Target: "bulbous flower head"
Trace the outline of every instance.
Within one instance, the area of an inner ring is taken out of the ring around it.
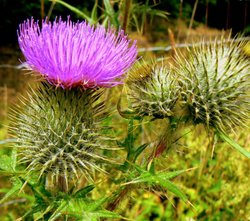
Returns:
[[[137,63],[131,70],[128,77],[126,84],[129,90],[129,96],[132,106],[132,110],[136,116],[141,117],[148,116],[156,118],[167,118],[173,116],[173,111],[177,102],[179,94],[179,86],[174,75],[168,67],[163,65],[164,64],[160,65],[153,61],[154,62],[149,63],[143,62]]]
[[[225,132],[228,130],[233,130],[236,125],[245,125],[246,121],[250,119],[250,102],[249,97],[250,75],[250,62],[244,53],[243,49],[248,42],[244,40],[237,39],[227,39],[223,38],[219,41],[217,40],[208,44],[203,43],[196,47],[188,49],[188,54],[185,58],[181,53],[176,59],[176,71],[179,75],[180,83],[182,90],[181,92],[184,104],[188,107],[190,116],[195,124],[202,123],[208,127],[206,128],[214,128]]]
[[[80,177],[85,177],[91,180],[94,171],[104,171],[105,166],[116,162],[105,154],[115,149],[106,144],[111,138],[102,135],[101,131],[105,129],[101,124],[102,117],[106,114],[104,108],[104,103],[98,100],[102,94],[103,90],[95,90],[87,89],[83,91],[79,88],[75,88],[71,90],[65,90],[61,88],[56,88],[45,82],[40,85],[36,90],[30,90],[27,98],[20,99],[25,106],[24,110],[17,107],[16,113],[13,113],[12,120],[12,132],[17,138],[16,146],[18,151],[19,163],[25,163],[27,175],[39,175],[39,177],[51,177],[52,183],[57,186],[60,181],[60,177],[64,177],[67,190],[69,186],[76,184]]]
[[[118,31],[117,36],[115,31],[111,27],[106,30],[103,26],[94,27],[83,21],[75,23],[69,20],[63,21],[61,18],[52,22],[42,21],[42,27],[40,28],[38,23],[32,19],[26,21],[20,25],[18,33],[18,41],[21,49],[26,59],[28,66],[34,71],[39,73],[51,84],[64,88],[82,87],[80,88],[111,87],[120,84],[124,74],[135,61],[137,54],[136,42],[131,43],[124,34],[122,30]]]

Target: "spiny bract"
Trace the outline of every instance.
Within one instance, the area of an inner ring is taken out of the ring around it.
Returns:
[[[208,128],[213,128],[225,132],[229,130],[233,130],[236,125],[244,125],[250,117],[249,81],[250,79],[250,61],[245,55],[242,50],[247,41],[240,41],[240,39],[228,39],[222,38],[220,41],[218,40],[208,43],[202,43],[198,46],[187,50],[187,58],[180,54],[179,55],[176,60],[176,71],[179,76],[180,84],[182,89],[181,93],[184,104],[187,106],[192,120],[195,124],[202,123]]]
[[[17,146],[21,164],[26,162],[27,166],[26,170],[28,174],[37,173],[40,177],[44,175],[52,177],[55,183],[61,176],[65,179],[68,186],[68,180],[75,182],[82,175],[88,178],[91,178],[90,170],[102,170],[103,163],[113,161],[102,155],[104,149],[113,149],[105,146],[103,141],[109,138],[102,137],[99,133],[102,128],[97,125],[103,114],[103,102],[96,102],[101,93],[97,91],[89,90],[82,91],[81,89],[67,90],[50,86],[45,82],[36,91],[32,90],[27,98],[22,100],[25,106],[23,110],[14,117],[15,125],[13,129],[18,139]]]
[[[131,99],[132,109],[137,116],[141,117],[146,116],[150,116],[156,118],[164,118],[168,117],[173,116],[173,110],[178,99],[179,93],[179,87],[177,83],[175,78],[167,67],[162,65],[158,65],[153,61],[151,65],[144,62],[141,62],[130,71],[129,77],[127,81],[127,85],[129,89],[129,96]]]

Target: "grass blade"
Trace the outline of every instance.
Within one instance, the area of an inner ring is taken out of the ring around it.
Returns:
[[[240,145],[230,138],[225,134],[220,131],[217,131],[217,134],[221,139],[229,144],[235,149],[245,156],[250,159],[250,152],[247,151],[247,150],[240,146]]]

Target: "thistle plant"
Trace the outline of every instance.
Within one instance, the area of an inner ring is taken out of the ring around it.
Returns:
[[[103,154],[103,150],[113,150],[104,142],[109,139],[101,135],[100,119],[106,115],[103,101],[99,100],[104,88],[111,87],[121,83],[125,73],[135,60],[137,54],[135,42],[131,43],[121,30],[116,34],[112,28],[106,29],[100,26],[96,28],[84,22],[74,23],[70,20],[64,21],[60,18],[52,23],[42,22],[42,27],[32,19],[26,21],[20,25],[18,36],[19,45],[26,59],[26,63],[31,70],[44,79],[37,90],[30,90],[27,98],[22,100],[25,106],[23,111],[14,117],[15,121],[13,130],[18,139],[17,147],[20,162],[26,165],[26,174],[30,176],[36,174],[38,178],[45,177],[50,185],[67,192],[72,186],[76,186],[78,180],[85,177],[88,181],[92,179],[91,170],[104,171],[103,163],[110,163],[114,162]]]
[[[135,62],[137,54],[136,43],[129,40],[121,29],[117,32],[110,27],[106,29],[101,26],[94,27],[85,22],[64,21],[60,18],[52,22],[42,21],[41,27],[32,19],[21,24],[18,33],[18,41],[25,58],[27,66],[40,80],[36,88],[30,88],[26,97],[21,98],[22,105],[17,107],[12,116],[12,131],[17,140],[15,147],[21,172],[11,167],[11,171],[15,177],[16,187],[2,199],[0,203],[27,184],[34,194],[35,202],[31,209],[23,215],[23,219],[57,220],[60,216],[67,220],[71,218],[78,220],[100,220],[100,218],[121,218],[121,216],[113,212],[130,192],[143,190],[162,191],[161,195],[171,192],[188,204],[188,197],[170,180],[188,170],[167,171],[158,169],[155,158],[163,155],[184,135],[184,126],[202,124],[236,149],[249,158],[250,153],[231,139],[228,134],[237,126],[244,126],[249,119],[250,113],[249,84],[250,76],[250,62],[242,50],[247,42],[236,39],[223,39],[208,44],[203,42],[199,47],[187,48],[188,55],[179,52],[173,63],[169,64],[142,61],[131,67]],[[110,126],[104,126],[106,118],[110,113],[105,108],[105,100],[101,97],[106,89],[126,82],[124,87],[128,92],[129,110],[121,111],[121,98],[118,103],[118,109],[122,117],[129,118],[127,136],[122,140],[108,137]],[[137,140],[141,132],[141,123],[145,118],[150,123],[159,122],[165,125],[164,130],[156,132],[160,135],[158,143],[145,143]],[[99,187],[100,180],[111,188],[93,196],[92,190]],[[117,157],[116,152],[117,146],[125,155]],[[11,157],[15,160],[15,151]],[[129,75],[124,74],[130,69]],[[136,119],[140,122],[135,124]]]

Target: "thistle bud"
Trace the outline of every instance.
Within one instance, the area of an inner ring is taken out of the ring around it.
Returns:
[[[21,100],[25,107],[14,117],[15,125],[13,129],[18,141],[16,145],[17,147],[20,163],[26,164],[26,169],[27,175],[35,174],[39,176],[51,177],[53,183],[57,185],[61,177],[65,179],[66,190],[70,183],[75,183],[80,177],[84,176],[88,178],[92,178],[91,171],[96,170],[102,171],[104,163],[113,161],[103,155],[103,150],[110,149],[104,144],[107,139],[100,135],[101,128],[99,122],[103,113],[103,103],[97,100],[101,94],[99,91],[87,90],[83,91],[80,89],[65,90],[61,88],[56,88],[44,82],[37,90],[31,90],[29,94],[28,98]]]
[[[190,118],[194,124],[202,123],[208,128],[214,128],[223,132],[230,130],[239,125],[245,125],[246,121],[250,119],[250,101],[249,97],[250,69],[250,62],[242,50],[247,43],[247,41],[241,41],[237,38],[232,40],[222,39],[207,44],[203,43],[187,50],[187,56],[179,54],[179,55],[176,59],[176,72],[180,77],[181,94],[184,105],[188,108]]]
[[[160,65],[155,64],[157,63],[149,64],[144,62],[139,64],[130,71],[129,77],[127,81],[127,85],[129,89],[129,96],[131,101],[132,109],[136,115],[140,117],[147,116],[158,118],[165,118],[173,116],[174,107],[178,99],[179,93],[179,87],[173,74],[166,66]]]

